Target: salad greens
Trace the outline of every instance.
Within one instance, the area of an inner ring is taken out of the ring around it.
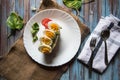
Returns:
[[[39,30],[39,25],[36,23],[35,23],[32,25],[31,32],[33,38],[33,42],[36,42],[38,39],[37,34]]]
[[[66,6],[69,8],[75,9],[76,11],[77,16],[80,16],[79,8],[80,9],[83,3],[84,4],[90,3],[96,1],[94,0],[63,0],[63,2],[65,5]]]
[[[67,7],[75,9],[79,9],[81,6],[82,0],[63,0],[63,2]]]
[[[22,18],[15,12],[11,12],[9,16],[8,17],[6,22],[8,26],[11,30],[11,32],[8,36],[8,39],[11,35],[15,35],[16,30],[21,30],[23,27],[24,23]]]
[[[78,17],[80,15],[79,10],[82,4],[82,0],[63,0],[63,3],[69,8],[75,9],[77,13]]]
[[[23,24],[23,20],[17,13],[13,12],[9,15],[9,16],[6,22],[7,22],[8,27],[11,29],[15,29],[19,30],[23,28],[24,22]]]

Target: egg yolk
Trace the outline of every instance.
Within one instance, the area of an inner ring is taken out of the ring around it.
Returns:
[[[47,46],[42,46],[39,48],[42,53],[46,54],[51,53],[51,48]]]
[[[46,45],[50,45],[52,43],[50,39],[46,37],[42,37],[41,40],[41,42],[45,43]]]
[[[56,36],[55,35],[53,32],[49,31],[45,31],[45,35],[50,38],[52,39]]]
[[[50,26],[51,29],[55,31],[58,31],[59,29],[59,28],[58,24],[54,23],[51,23]]]
[[[43,47],[41,51],[43,52],[41,53],[50,53],[50,49],[46,47],[45,47],[44,48]]]

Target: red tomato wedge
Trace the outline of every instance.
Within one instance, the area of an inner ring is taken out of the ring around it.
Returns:
[[[44,18],[42,21],[42,25],[47,29],[48,29],[48,22],[51,21],[52,21],[52,20],[48,18]]]

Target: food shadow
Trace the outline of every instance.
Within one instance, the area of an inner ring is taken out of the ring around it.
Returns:
[[[53,60],[60,54],[58,54],[60,47],[61,42],[60,37],[59,37],[55,47],[52,52],[53,53],[47,54],[44,55],[44,59],[45,63],[50,64],[54,61]]]

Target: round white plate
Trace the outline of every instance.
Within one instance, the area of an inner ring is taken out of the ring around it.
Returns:
[[[34,60],[40,64],[41,64],[45,66],[52,66],[50,67],[60,66],[70,61],[76,54],[79,48],[81,41],[81,35],[79,27],[77,23],[72,16],[65,12],[61,10],[55,9],[45,9],[47,10],[43,10],[38,13],[31,18],[27,23],[25,28],[23,37],[24,43],[25,48],[29,56]],[[40,52],[38,49],[40,42],[38,39],[34,44],[32,41],[33,38],[32,37],[30,30],[31,30],[31,26],[36,22],[40,25],[39,26],[40,29],[37,35],[39,37],[41,36],[44,28],[41,23],[42,19],[44,19],[45,18],[49,18],[51,19],[60,25],[63,28],[60,31],[60,36],[56,46],[52,53],[48,55],[46,55]]]

